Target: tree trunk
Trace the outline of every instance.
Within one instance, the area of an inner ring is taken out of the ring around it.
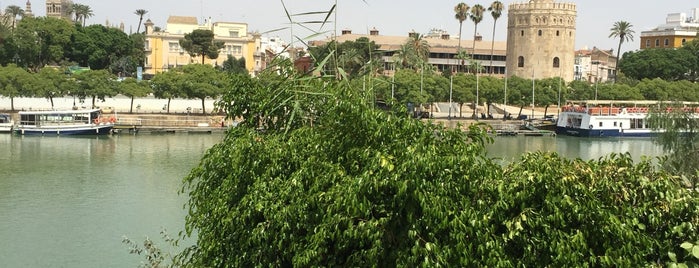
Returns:
[[[203,115],[206,115],[205,104],[205,98],[201,98],[202,106],[202,111]]]
[[[493,75],[493,68],[494,70],[493,64],[493,60],[494,44],[495,34],[497,19],[495,19],[494,22],[493,29],[493,33],[491,45],[490,62],[490,70],[489,74]]]
[[[11,102],[11,111],[12,111],[16,110],[14,108],[14,97],[11,96],[10,98]]]
[[[131,97],[130,109],[129,113],[133,113],[132,110],[133,110],[133,106],[134,96]]]
[[[97,106],[95,106],[95,102],[96,96],[93,95],[92,98],[92,107],[93,109]]]
[[[51,104],[52,110],[54,107],[54,103],[53,98],[51,95],[49,98]]]
[[[519,119],[522,113],[522,112],[524,105],[523,103],[520,107],[518,114],[517,119]]]
[[[617,54],[616,64],[615,65],[616,73],[614,77],[614,81],[616,84],[617,80],[618,68],[620,61],[620,52],[621,46],[623,42],[623,37],[621,37],[620,40],[618,47]],[[599,66],[598,67],[599,69]]]
[[[461,101],[459,104],[460,109],[459,112],[459,118],[462,118],[462,110],[463,104]]]
[[[168,98],[167,110],[166,113],[169,114],[170,112],[170,106],[171,98]]]
[[[548,103],[545,107],[544,118],[545,119],[547,114],[547,110],[549,106]]]
[[[204,64],[205,56],[204,54],[201,55],[202,61],[201,59],[201,64]]]

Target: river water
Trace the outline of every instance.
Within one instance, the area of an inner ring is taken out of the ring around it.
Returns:
[[[178,195],[182,180],[197,163],[206,150],[223,138],[222,134],[176,135],[139,134],[135,135],[117,135],[109,137],[23,137],[11,135],[0,135],[0,231],[0,267],[136,267],[143,258],[128,253],[128,247],[120,241],[124,235],[140,243],[147,236],[163,247],[159,233],[163,227],[173,236],[183,229],[185,212],[183,207],[187,197]],[[662,151],[648,139],[591,139],[564,137],[498,137],[488,149],[490,155],[508,161],[516,160],[523,152],[540,150],[555,151],[567,157],[589,159],[594,159],[612,152],[630,152],[637,160],[643,155],[659,155]]]

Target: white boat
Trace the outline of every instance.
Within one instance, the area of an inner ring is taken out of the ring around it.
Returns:
[[[100,109],[89,109],[85,110],[42,111],[25,111],[19,112],[20,121],[14,128],[14,132],[21,135],[103,135],[110,134],[116,120],[115,116],[103,117]]]
[[[657,101],[625,101],[589,100],[591,101],[574,102],[562,108],[556,126],[556,133],[564,135],[590,137],[618,136],[629,137],[648,137],[654,135],[654,131],[648,123],[649,111],[661,103]],[[691,105],[696,108],[688,108],[689,109],[694,109],[695,115],[699,120],[699,110],[696,103],[691,103],[685,102],[684,105]]]
[[[0,115],[0,133],[7,133],[11,132],[13,127],[14,123],[11,117],[11,115],[2,113]]]

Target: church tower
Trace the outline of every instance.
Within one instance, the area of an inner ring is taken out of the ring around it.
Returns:
[[[33,17],[32,9],[31,8],[31,4],[29,0],[27,0],[25,8],[23,17]]]
[[[561,77],[566,81],[572,81],[574,77],[574,58],[576,29],[576,5],[572,3],[558,3],[553,0],[531,0],[525,3],[514,3],[509,5],[508,16],[507,60],[506,64],[507,76],[515,75],[519,77],[541,79],[555,77]]]
[[[46,17],[62,18],[70,20],[71,16],[70,9],[73,4],[71,0],[46,0]]]

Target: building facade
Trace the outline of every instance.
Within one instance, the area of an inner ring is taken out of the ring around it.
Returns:
[[[46,0],[46,16],[49,17],[68,19],[70,20],[71,16],[70,9],[73,3],[71,0]]]
[[[576,20],[577,12],[575,3],[557,3],[552,0],[532,0],[525,3],[514,3],[509,5],[508,12],[507,60],[506,67],[508,76],[514,75],[519,77],[539,79],[553,77],[561,77],[568,82],[574,79]]]
[[[666,18],[666,23],[648,31],[642,31],[641,36],[640,49],[657,48],[677,48],[682,47],[685,43],[694,40],[699,30],[699,8],[694,8],[690,17],[685,13],[676,13],[668,14]]]
[[[490,74],[497,77],[504,77],[505,73],[506,51],[506,42],[500,41],[491,42],[476,39],[474,51],[473,40],[461,40],[461,49],[475,54],[473,57],[483,69],[483,74]],[[430,48],[429,57],[427,62],[437,70],[442,72],[459,69],[461,62],[457,57],[459,41],[443,31],[437,30],[433,30],[424,36],[424,40],[428,43]],[[393,55],[395,51],[399,51],[401,46],[409,40],[410,36],[417,33],[411,32],[404,36],[390,36],[380,35],[378,30],[373,29],[367,34],[354,34],[349,30],[343,30],[341,35],[335,38],[340,43],[347,41],[354,41],[361,37],[365,37],[372,41],[378,46],[377,50],[381,52],[384,72],[387,75],[392,75],[395,68],[393,65],[394,59]],[[322,45],[331,40],[316,42],[311,42],[311,45]],[[493,51],[491,55],[491,44]]]
[[[224,41],[224,46],[219,52],[218,58],[214,59],[205,58],[204,63],[216,66],[221,65],[230,55],[237,59],[246,58],[246,69],[253,75],[259,72],[262,66],[261,60],[262,52],[260,48],[260,35],[249,33],[247,24],[230,22],[213,22],[209,19],[200,25],[196,17],[180,16],[170,16],[167,21],[166,28],[160,31],[155,31],[154,23],[148,19],[144,24],[146,29],[145,40],[145,60],[144,73],[150,75],[169,70],[178,66],[201,62],[201,58],[192,58],[179,44],[179,40],[183,39],[184,35],[198,29],[212,30],[215,41]]]
[[[614,81],[617,59],[612,50],[601,50],[595,47],[591,49],[582,49],[575,52],[575,73],[574,80],[582,81],[586,81],[590,83],[601,83]]]

